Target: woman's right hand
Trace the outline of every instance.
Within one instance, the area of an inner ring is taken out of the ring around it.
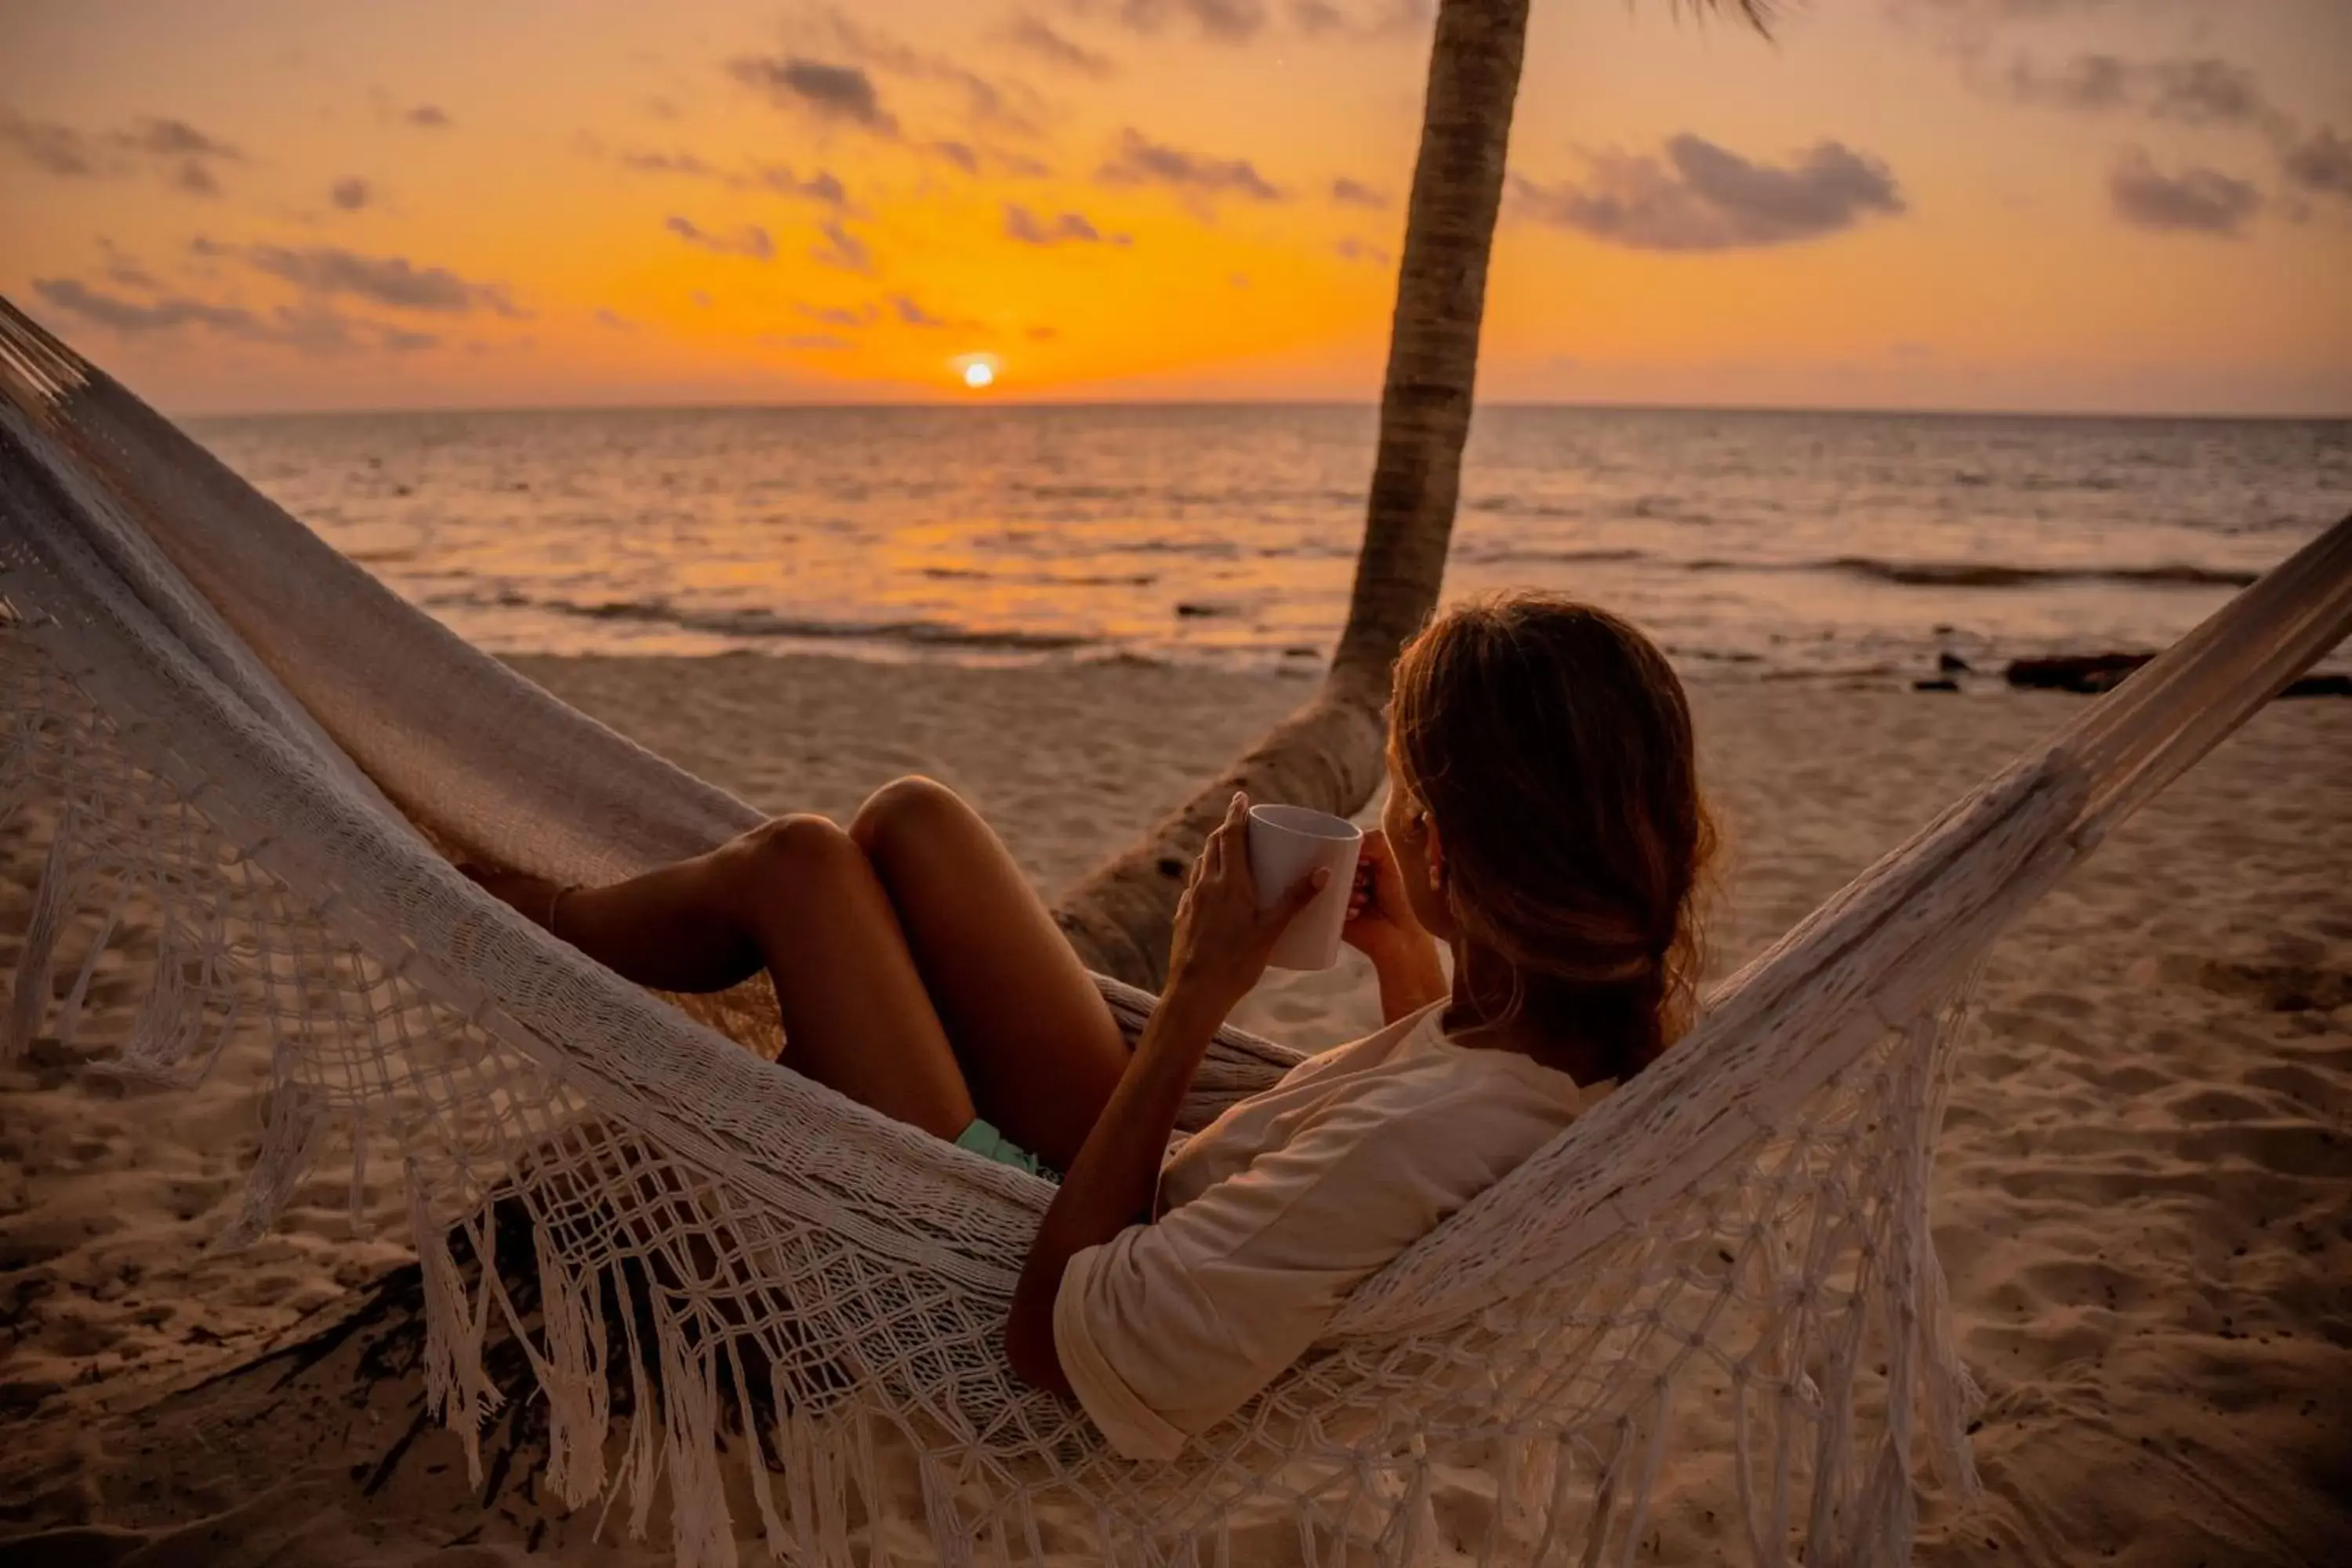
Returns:
[[[1341,939],[1376,962],[1396,955],[1405,949],[1433,943],[1433,940],[1414,917],[1407,898],[1396,858],[1382,830],[1376,827],[1364,832]]]
[[[1371,960],[1380,986],[1384,1020],[1391,1022],[1444,996],[1448,989],[1434,938],[1420,924],[1409,903],[1394,852],[1381,830],[1374,827],[1364,834],[1342,939]]]

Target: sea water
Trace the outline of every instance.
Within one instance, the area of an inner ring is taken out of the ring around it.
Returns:
[[[322,535],[467,637],[497,652],[694,653],[757,648],[981,662],[1124,658],[1307,671],[1327,657],[1345,616],[1378,429],[1369,406],[1127,405],[572,411],[277,416],[194,421],[198,438]],[[2159,647],[2352,506],[2352,421],[2208,421],[1502,407],[1480,410],[1467,453],[1445,586],[1449,597],[1525,586],[1561,590],[1621,611],[1651,631],[1690,675],[1909,679],[1951,653],[1983,669],[2022,655]]]

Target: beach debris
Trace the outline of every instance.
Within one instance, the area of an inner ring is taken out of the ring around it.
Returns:
[[[2092,655],[2063,655],[2019,659],[2010,663],[2004,679],[2013,687],[2032,689],[2053,689],[2085,694],[2097,694],[2108,691],[2153,656],[2146,654],[2109,653]]]
[[[2109,653],[2095,655],[2063,655],[2012,660],[2004,676],[2010,686],[2030,689],[2052,689],[2088,695],[2102,695],[2155,656],[2142,653]],[[2284,698],[2352,697],[2352,675],[2319,674],[2304,677],[2289,684],[2279,695]]]

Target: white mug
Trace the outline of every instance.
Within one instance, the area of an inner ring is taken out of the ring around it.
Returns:
[[[1280,804],[1251,806],[1246,837],[1259,908],[1269,908],[1302,879],[1320,867],[1330,869],[1329,881],[1293,919],[1276,942],[1268,961],[1273,966],[1296,970],[1323,970],[1336,964],[1362,837],[1361,829],[1341,817],[1308,808]]]

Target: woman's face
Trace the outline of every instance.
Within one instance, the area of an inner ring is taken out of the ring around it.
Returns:
[[[1388,752],[1388,789],[1380,824],[1395,857],[1406,898],[1420,925],[1442,942],[1452,942],[1456,932],[1443,892],[1444,858],[1434,826],[1405,781],[1392,743]]]

